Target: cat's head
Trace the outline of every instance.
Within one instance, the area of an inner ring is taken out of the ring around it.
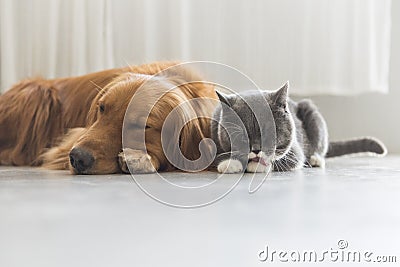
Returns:
[[[250,91],[237,95],[232,94],[228,95],[218,92],[216,93],[223,104],[220,118],[222,123],[226,125],[230,123],[238,124],[232,116],[224,116],[225,111],[229,109],[233,110],[240,119],[246,131],[243,131],[243,136],[247,131],[248,138],[247,149],[249,162],[253,161],[268,165],[273,161],[281,158],[287,154],[295,137],[295,128],[292,115],[289,110],[289,100],[288,96],[289,84],[287,81],[282,87],[275,91]]]

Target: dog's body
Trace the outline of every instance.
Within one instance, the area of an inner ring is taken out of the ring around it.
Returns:
[[[103,87],[125,69],[115,69],[78,77],[67,78],[51,80],[45,80],[40,78],[27,80],[18,83],[0,97],[0,165],[34,165],[40,153],[45,149],[54,146],[57,139],[68,131],[68,129],[79,127],[86,127],[87,123],[87,116],[93,100],[94,100],[99,90],[96,86]]]
[[[140,86],[153,75],[179,63],[173,62],[157,62],[152,64],[108,70],[77,77],[48,80],[42,79],[33,79],[22,81],[0,96],[0,165],[42,165],[49,168],[58,169],[70,169],[74,173],[93,174],[122,172],[117,159],[122,147],[121,135],[124,116],[130,100]],[[149,133],[153,137],[148,152],[156,169],[170,169],[162,152],[159,138],[159,134],[162,124],[162,117],[155,115]],[[217,98],[213,88],[200,83],[182,87],[179,99],[176,93],[162,96],[166,99],[165,103],[184,101],[192,98],[203,97]],[[197,132],[199,137],[192,140],[183,136],[182,140],[189,143],[182,145],[191,147],[205,135],[209,128],[207,123],[202,122],[198,124]],[[181,68],[177,74],[182,80],[194,75],[191,71]],[[151,90],[162,90],[162,88],[152,88]],[[166,113],[166,107],[159,107]],[[163,78],[169,82],[168,77]]]

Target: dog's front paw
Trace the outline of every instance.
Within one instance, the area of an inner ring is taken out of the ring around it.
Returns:
[[[219,173],[238,173],[243,171],[243,167],[241,162],[239,160],[231,159],[227,159],[229,160],[224,160],[218,164],[217,168]]]
[[[136,150],[128,148],[124,148],[122,153],[121,151],[118,156],[119,158],[119,162],[121,170],[126,173],[130,173],[130,169],[133,173],[152,173],[156,172],[156,170],[153,165],[151,161],[151,156],[145,152],[141,150]]]

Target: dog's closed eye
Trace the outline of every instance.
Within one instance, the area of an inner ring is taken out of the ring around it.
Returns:
[[[104,113],[105,109],[105,106],[102,102],[100,105],[99,103],[99,111],[100,113]]]

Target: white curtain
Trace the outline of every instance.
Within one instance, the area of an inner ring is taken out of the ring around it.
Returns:
[[[180,0],[0,0],[0,88],[4,91],[13,83],[24,77],[40,75],[47,77],[69,76],[123,65],[143,63],[158,60],[200,60],[215,61],[233,66],[244,72],[260,86],[266,89],[276,88],[286,80],[290,80],[293,94],[330,94],[343,95],[367,92],[388,92],[388,72],[390,52],[390,0],[252,0],[204,0],[200,1]]]

